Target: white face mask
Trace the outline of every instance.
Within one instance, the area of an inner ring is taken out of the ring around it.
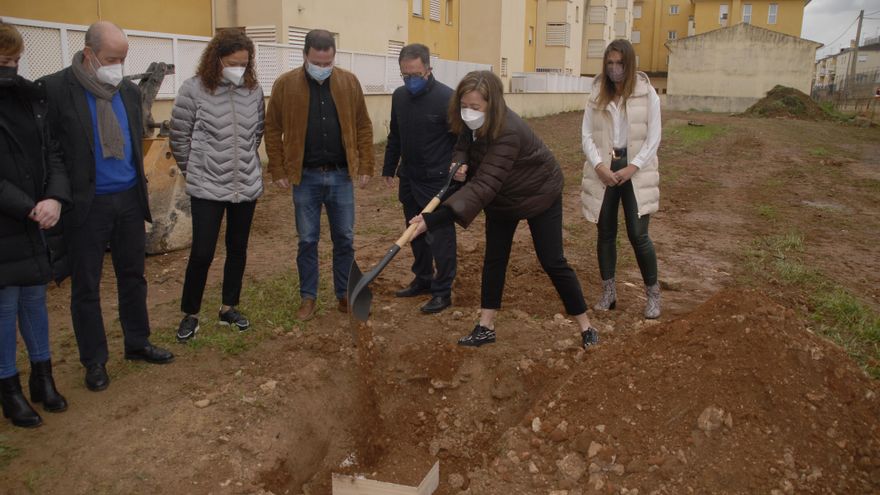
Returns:
[[[467,126],[472,130],[476,130],[480,128],[484,123],[485,119],[485,113],[480,111],[467,108],[461,108],[461,117]]]
[[[242,82],[246,69],[245,67],[224,67],[222,70],[223,77],[232,84],[236,86],[241,86]]]
[[[117,87],[121,82],[123,78],[123,64],[115,64],[114,65],[100,66],[95,71],[96,77],[99,81],[114,87]]]

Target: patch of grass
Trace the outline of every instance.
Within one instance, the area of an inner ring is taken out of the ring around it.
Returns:
[[[7,443],[7,438],[4,436],[0,436],[0,468],[5,467],[8,463],[19,455],[20,451],[18,448],[11,445]]]
[[[664,128],[664,140],[669,139],[676,142],[677,146],[686,150],[692,150],[722,135],[728,131],[727,127],[713,124],[707,124],[700,126],[683,125]]]
[[[829,156],[833,153],[826,148],[821,146],[817,146],[817,147],[809,149],[808,152],[811,156],[816,157],[825,157]]]
[[[820,332],[839,344],[874,378],[880,378],[880,317],[846,290],[838,286],[826,284],[812,296],[811,317],[818,323]]]
[[[758,215],[767,220],[774,220],[778,218],[778,212],[774,206],[761,204],[756,206],[756,208]]]
[[[808,295],[809,305],[809,317],[817,323],[819,332],[837,343],[874,378],[880,378],[880,316],[846,290],[803,262],[800,257],[804,250],[804,238],[799,232],[793,231],[785,233],[756,238],[746,252],[746,263],[752,275],[760,279],[769,279]]]

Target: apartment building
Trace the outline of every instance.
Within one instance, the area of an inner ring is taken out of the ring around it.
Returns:
[[[68,24],[87,25],[100,20],[111,20],[127,29],[199,36],[212,36],[212,0],[151,0],[147,2],[135,2],[128,0],[43,0],[33,1],[11,0],[0,0],[0,16]]]
[[[815,69],[814,89],[832,93],[852,89],[856,89],[855,86],[868,86],[873,87],[880,84],[880,37],[866,38],[863,45],[859,47],[857,59],[855,49],[855,40],[851,41],[850,48],[842,49],[837,53],[824,57],[816,62]],[[854,62],[855,64],[855,81],[850,81]],[[852,82],[851,88],[847,88],[848,82]]]
[[[632,11],[633,25],[630,39],[634,46],[638,63],[638,69],[652,75],[652,81],[662,94],[665,90],[667,73],[669,69],[669,51],[666,46],[667,42],[743,23],[799,38],[802,29],[804,9],[811,0],[635,0]]]

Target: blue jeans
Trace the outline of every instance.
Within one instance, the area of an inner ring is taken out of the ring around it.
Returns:
[[[300,294],[303,299],[316,299],[318,288],[318,244],[320,237],[320,223],[322,206],[326,206],[331,238],[333,245],[333,270],[334,290],[337,298],[342,298],[346,296],[349,272],[354,259],[354,194],[352,181],[346,169],[327,170],[304,168],[300,185],[293,186],[293,196],[296,226],[299,239],[298,245],[297,264],[300,281]]]
[[[50,359],[50,352],[48,332],[48,316],[46,304],[46,285],[36,286],[9,286],[0,288],[0,379],[17,375],[16,360],[16,319],[31,362],[42,362]]]

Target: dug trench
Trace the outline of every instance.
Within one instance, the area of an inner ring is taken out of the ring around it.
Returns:
[[[0,424],[0,492],[8,494],[330,494],[330,473],[353,473],[398,484],[417,485],[437,458],[441,464],[440,495],[720,493],[877,493],[880,489],[880,389],[862,369],[879,369],[878,355],[866,347],[847,352],[829,339],[815,301],[832,285],[853,295],[863,311],[841,329],[877,316],[880,279],[875,241],[879,228],[880,130],[847,127],[834,123],[668,113],[661,147],[662,209],[651,220],[651,231],[659,256],[664,307],[659,323],[643,320],[644,293],[634,259],[621,231],[616,311],[589,314],[600,331],[600,345],[586,352],[578,347],[578,331],[535,258],[526,226],[516,231],[496,343],[473,350],[454,345],[476,323],[484,242],[482,221],[459,233],[459,262],[452,307],[438,315],[420,315],[421,298],[397,299],[392,294],[410,281],[411,256],[406,248],[372,284],[373,312],[355,347],[349,317],[335,310],[326,222],[321,243],[322,280],[317,319],[296,322],[295,237],[290,192],[270,188],[257,204],[241,308],[255,325],[240,336],[214,324],[222,277],[222,241],[210,274],[199,337],[186,346],[173,341],[187,252],[151,257],[146,261],[154,342],[173,349],[178,359],[168,367],[123,362],[112,267],[107,260],[102,296],[111,352],[111,388],[99,394],[86,391],[69,320],[69,282],[49,290],[52,349],[58,386],[72,404],[65,414],[43,414],[43,427],[30,431]],[[595,227],[582,220],[577,199],[582,161],[579,139],[580,112],[530,120],[565,169],[564,236],[566,254],[592,302],[599,284],[595,258]],[[405,227],[395,193],[376,181],[357,193],[356,256],[362,267],[375,263]],[[22,374],[27,375],[26,359],[19,343]]]

